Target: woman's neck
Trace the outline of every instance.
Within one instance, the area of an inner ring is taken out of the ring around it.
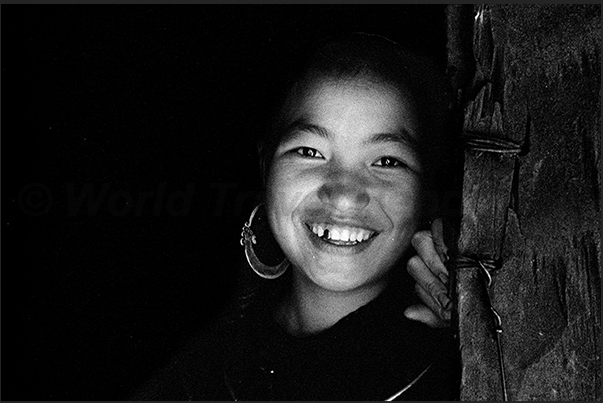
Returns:
[[[282,302],[276,313],[276,319],[289,333],[298,336],[313,334],[329,328],[346,316],[373,300],[385,288],[386,282],[375,284],[369,287],[342,292],[325,290],[317,286],[306,279],[293,275],[291,292]]]

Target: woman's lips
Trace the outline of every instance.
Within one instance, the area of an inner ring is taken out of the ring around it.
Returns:
[[[343,215],[339,212],[323,207],[311,207],[303,210],[300,215],[299,220],[300,224],[307,229],[309,239],[318,249],[323,249],[329,253],[343,254],[363,252],[381,232],[381,225],[377,220],[366,212],[360,214],[350,215]]]
[[[367,241],[377,233],[377,232],[364,228],[346,225],[341,225],[325,223],[307,223],[306,225],[312,232],[314,234],[325,241],[342,246],[349,245],[353,245]]]
[[[321,249],[330,254],[342,254],[346,255],[360,253],[367,249],[378,234],[377,232],[363,228],[346,226],[339,226],[332,224],[313,224],[309,223],[305,225],[307,229],[309,239],[316,248]],[[323,227],[323,232],[322,236],[318,236],[319,227]],[[351,240],[352,236],[356,236],[356,240]],[[347,241],[342,240],[346,237]],[[358,237],[362,237],[360,241]]]

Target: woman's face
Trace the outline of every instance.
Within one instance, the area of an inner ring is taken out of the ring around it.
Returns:
[[[404,94],[390,86],[359,79],[345,80],[316,79],[294,98],[286,120],[288,126],[273,158],[267,186],[267,203],[270,225],[281,247],[301,278],[323,289],[334,291],[349,291],[365,287],[384,286],[386,273],[392,268],[407,249],[421,219],[421,164],[417,148],[418,134],[414,106]]]

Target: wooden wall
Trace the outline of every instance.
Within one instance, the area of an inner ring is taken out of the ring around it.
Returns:
[[[500,263],[500,269],[494,272],[489,294],[484,294],[481,269],[458,269],[455,276],[459,338],[463,362],[461,400],[503,400],[492,315],[487,306],[488,298],[501,316],[503,326],[502,347],[509,400],[600,400],[601,267],[600,262],[600,95],[601,5],[478,5],[480,6],[448,6],[448,68],[451,82],[458,95],[458,111],[464,114],[463,137],[470,142],[464,152],[463,205],[457,251],[461,255],[494,259]],[[484,138],[497,152],[476,148]]]

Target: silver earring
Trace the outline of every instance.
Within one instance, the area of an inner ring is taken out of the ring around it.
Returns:
[[[263,204],[259,204],[252,212],[250,216],[249,221],[244,224],[241,235],[240,244],[244,247],[245,253],[248,263],[256,274],[263,278],[270,279],[275,279],[281,276],[288,268],[290,263],[285,257],[281,262],[274,266],[267,265],[261,262],[254,251],[254,245],[257,245],[259,232],[256,229],[256,235],[251,228],[255,217],[258,229],[263,225],[267,228],[267,219],[257,212]],[[273,238],[268,228],[266,232],[266,238]]]

